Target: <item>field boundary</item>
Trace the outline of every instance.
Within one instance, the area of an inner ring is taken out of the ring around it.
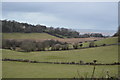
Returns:
[[[92,62],[82,63],[68,62],[43,62],[31,60],[23,59],[12,59],[4,58],[6,59],[2,59],[2,61],[12,61],[21,62],[34,63],[42,63],[55,64],[69,64],[70,66],[70,64],[74,65],[72,64],[77,65],[120,65],[120,62],[108,63],[105,64],[101,63],[94,63]]]

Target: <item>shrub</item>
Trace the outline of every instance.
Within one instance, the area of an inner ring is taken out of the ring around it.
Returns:
[[[69,47],[66,43],[65,45],[61,45],[62,50],[68,50],[69,48]]]
[[[82,44],[78,45],[81,47],[84,45]]]
[[[75,62],[71,62],[71,64],[75,64]]]
[[[84,64],[85,63],[81,60],[80,59],[80,64]]]
[[[95,47],[98,47],[98,45],[95,45]]]
[[[28,40],[24,40],[26,41],[23,41],[20,47],[22,49],[27,52],[34,51],[35,51],[36,47],[36,43],[34,41]]]
[[[4,40],[3,38],[2,43],[2,48],[5,49],[10,49],[11,45],[9,40]]]
[[[15,50],[16,48],[17,46],[18,48],[21,44],[21,42],[16,40],[12,40],[4,39],[2,41],[2,48],[6,49],[10,49]]]
[[[44,43],[40,42],[37,42],[36,46],[38,51],[44,51],[46,46],[45,47]]]
[[[57,45],[52,46],[51,50],[60,50],[61,46],[60,44],[55,44]]]
[[[106,46],[106,44],[101,45],[104,46]]]
[[[89,47],[94,47],[94,41],[93,41],[89,43]]]
[[[74,43],[76,44],[73,44],[73,48],[76,49],[78,49],[79,46],[78,43]]]

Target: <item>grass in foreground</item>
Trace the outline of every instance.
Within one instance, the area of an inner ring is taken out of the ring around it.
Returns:
[[[32,63],[16,62],[8,62],[10,61],[6,62],[8,61],[4,62],[3,60],[3,78],[75,78],[73,77],[80,78],[90,78],[92,74],[93,66],[81,65],[82,66],[78,65],[73,65],[57,64],[49,64],[39,63],[41,64]],[[103,77],[105,78],[108,70],[110,76],[112,77],[116,76],[114,77],[117,77],[118,71],[118,66],[96,66],[95,77],[99,77],[99,78]],[[77,71],[79,72],[79,77],[77,72]]]
[[[50,35],[46,33],[2,33],[3,37],[3,39],[57,39],[57,37]]]
[[[8,50],[3,49],[2,52],[2,56],[3,58],[18,59],[26,59],[40,61],[56,62],[70,62],[74,61],[75,62],[79,62],[81,60],[85,62],[92,62],[94,60],[98,60],[98,62],[103,63],[109,63],[118,62],[118,47],[117,45],[115,46],[110,46],[102,47],[82,49],[73,50],[59,51],[45,51],[29,52],[20,52]]]

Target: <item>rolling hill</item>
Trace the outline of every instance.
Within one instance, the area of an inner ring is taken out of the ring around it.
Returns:
[[[1,38],[6,39],[58,39],[58,37],[53,36],[46,33],[2,33],[2,35],[3,37]]]

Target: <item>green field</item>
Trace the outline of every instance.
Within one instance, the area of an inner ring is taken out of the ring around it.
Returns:
[[[72,50],[60,51],[45,51],[29,52],[20,52],[8,50],[5,50],[4,48],[3,53],[3,58],[21,59],[37,60],[38,61],[47,61],[62,62],[60,61],[64,62],[68,62],[72,61],[79,62],[81,60],[87,62],[92,62],[94,60],[98,60],[98,62],[103,63],[110,63],[117,62],[118,60],[118,46],[107,46],[105,47],[99,47],[95,48],[83,49]]]
[[[56,39],[57,37],[50,35],[46,33],[2,33],[2,34],[3,37],[1,38],[6,39]]]
[[[95,41],[94,44],[95,45],[99,46],[105,44],[113,44],[118,43],[118,38],[116,37],[109,37],[111,38],[106,38],[101,40]],[[85,42],[87,43],[83,43],[83,47],[88,47],[90,42]]]
[[[86,77],[90,78],[92,74],[93,66],[77,65],[73,65],[57,64],[48,64],[40,63],[42,64],[35,63],[31,63],[15,62],[4,62],[3,60],[3,78],[75,78],[73,77],[80,78],[88,78]],[[95,78],[96,77],[104,77],[104,79],[107,73],[105,72],[109,71],[109,75],[113,77],[115,77],[113,76],[117,77],[118,71],[118,66],[96,66]],[[78,73],[79,71],[79,75],[78,77]]]
[[[111,37],[109,38],[104,39],[97,41],[95,41],[95,44],[99,45],[106,44],[111,44],[118,43],[118,38],[116,37]]]

